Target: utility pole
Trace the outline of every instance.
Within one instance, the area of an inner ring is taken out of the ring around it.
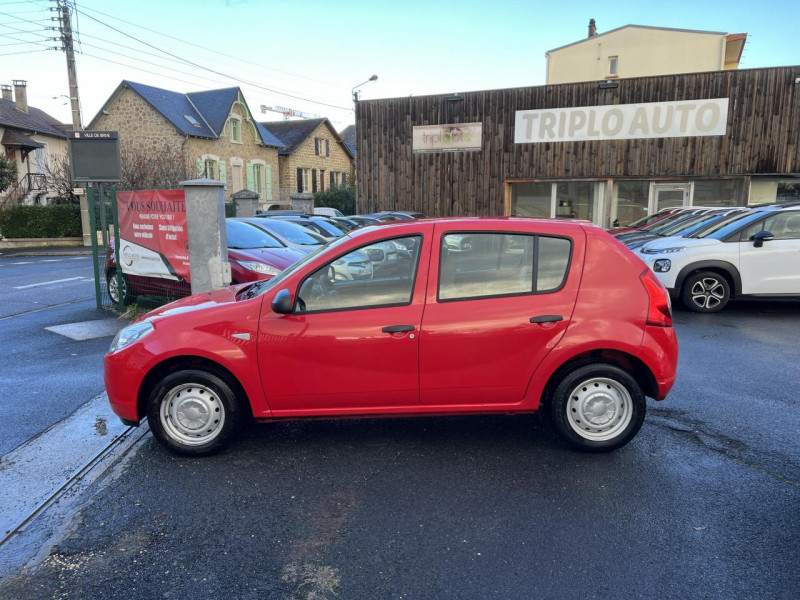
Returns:
[[[59,30],[61,34],[61,41],[66,55],[69,86],[69,96],[71,104],[72,120],[72,125],[74,130],[81,130],[82,128],[77,78],[71,22],[71,18],[68,0],[55,0],[58,14]]]

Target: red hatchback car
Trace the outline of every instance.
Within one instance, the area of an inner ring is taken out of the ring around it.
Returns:
[[[610,451],[625,445],[638,433],[646,413],[645,396],[663,400],[673,385],[678,352],[668,293],[642,261],[601,229],[588,223],[529,219],[442,219],[405,221],[358,229],[324,246],[271,280],[231,287],[185,298],[156,310],[120,331],[104,361],[105,383],[113,410],[127,424],[137,424],[145,415],[156,438],[170,450],[187,455],[207,455],[226,445],[249,415],[260,422],[317,417],[404,416],[529,413],[545,408],[559,434],[577,450]],[[400,250],[396,266],[384,276],[343,281],[334,277],[337,263],[354,251],[378,258],[387,241]]]

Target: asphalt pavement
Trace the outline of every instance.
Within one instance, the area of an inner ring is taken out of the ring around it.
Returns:
[[[65,505],[53,508],[63,527],[32,527],[28,535],[41,535],[39,559],[8,575],[0,585],[1,598],[238,598],[246,599],[431,598],[795,598],[800,581],[800,470],[800,418],[796,390],[800,377],[796,341],[800,332],[800,304],[791,302],[735,302],[719,316],[676,312],[681,351],[677,385],[665,402],[648,401],[649,415],[639,436],[621,451],[605,455],[580,454],[567,449],[534,416],[472,417],[300,422],[253,426],[226,453],[205,459],[178,458],[164,451],[148,434],[94,484],[72,508]]]

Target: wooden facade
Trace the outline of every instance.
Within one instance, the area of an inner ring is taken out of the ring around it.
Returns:
[[[617,88],[603,89],[598,81],[463,93],[457,101],[444,95],[360,101],[356,109],[357,187],[361,212],[389,209],[421,211],[432,216],[504,214],[506,182],[523,179],[603,179],[749,176],[759,174],[800,176],[800,66],[621,79]],[[726,136],[516,144],[514,140],[515,111],[522,110],[725,98],[730,98]],[[412,154],[412,130],[413,126],[481,122],[484,126],[481,151],[421,154]]]

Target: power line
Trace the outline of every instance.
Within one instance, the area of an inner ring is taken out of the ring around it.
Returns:
[[[22,54],[29,54],[39,52],[46,52],[50,50],[49,48],[46,48],[42,49],[38,49],[25,51],[6,53],[8,52],[3,52],[2,57],[3,57]]]
[[[77,12],[94,21],[111,29],[124,36],[154,49],[194,67],[216,74],[231,80],[246,84],[259,89],[283,96],[289,97],[312,103],[348,111],[352,111],[353,109],[310,99],[270,88],[220,72],[205,66],[195,63],[128,34],[121,30],[79,10]]]
[[[208,47],[202,46],[176,37],[115,16],[90,7],[83,6],[81,10],[88,10],[127,24],[176,41],[193,47],[208,51]],[[250,64],[260,68],[273,71],[294,77],[342,89],[346,89],[341,85],[300,75],[272,67],[268,67],[258,63],[232,55],[219,52],[214,52],[214,54],[234,59],[238,61]]]

